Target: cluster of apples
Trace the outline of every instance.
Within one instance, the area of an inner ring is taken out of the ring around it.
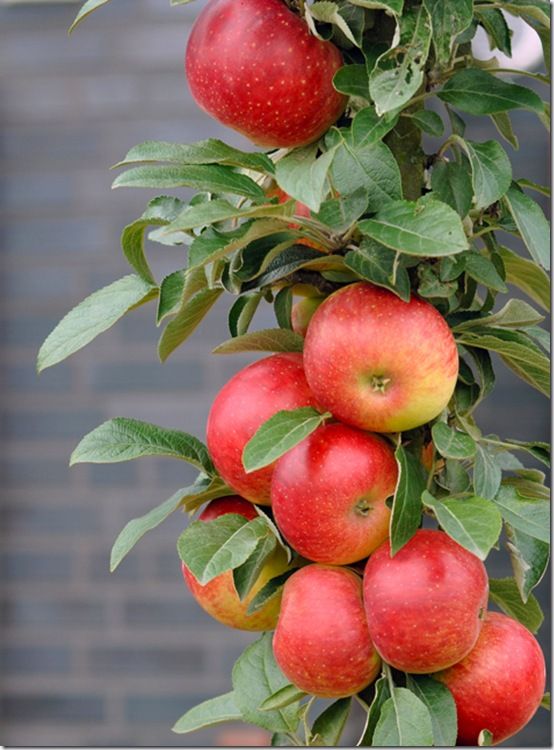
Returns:
[[[458,741],[474,745],[482,728],[492,732],[496,743],[518,731],[531,718],[541,701],[545,682],[544,660],[540,647],[529,631],[508,616],[487,612],[488,580],[484,564],[440,530],[421,530],[392,558],[388,541],[390,513],[386,500],[394,494],[398,472],[390,439],[382,435],[412,429],[436,417],[447,405],[457,380],[458,352],[449,326],[434,307],[415,296],[406,303],[387,290],[362,281],[342,288],[319,304],[307,326],[304,353],[278,354],[261,359],[240,371],[219,391],[210,411],[207,428],[208,449],[220,474],[240,496],[215,499],[199,517],[205,521],[230,512],[256,518],[256,505],[268,505],[282,536],[298,554],[295,571],[284,585],[282,601],[276,596],[250,615],[247,610],[252,598],[269,579],[284,572],[289,566],[282,548],[273,554],[247,598],[240,602],[230,570],[202,587],[184,565],[183,573],[196,599],[212,616],[228,625],[249,630],[274,630],[274,655],[284,674],[301,690],[322,697],[342,697],[360,692],[377,677],[382,660],[403,672],[431,674],[449,686],[458,707]],[[243,448],[262,424],[277,412],[309,406],[331,413],[334,417],[270,466],[247,474],[242,463]]]
[[[458,375],[458,353],[451,331],[437,309],[416,297],[405,303],[389,291],[364,283],[348,285],[326,299],[311,297],[296,304],[292,313],[293,330],[305,337],[304,353],[277,354],[258,361],[240,371],[218,392],[206,425],[208,448],[218,472],[237,495],[213,500],[198,518],[206,523],[229,512],[256,519],[256,505],[267,506],[284,538],[296,553],[295,570],[284,585],[282,597],[274,596],[252,614],[248,610],[253,598],[268,581],[291,568],[281,547],[269,558],[250,592],[241,602],[230,570],[202,586],[183,563],[183,576],[196,599],[209,614],[228,626],[249,630],[274,630],[274,656],[287,678],[304,692],[325,698],[358,694],[376,679],[382,660],[405,673],[430,674],[450,687],[458,709],[458,743],[476,744],[481,729],[489,729],[497,743],[515,733],[530,720],[541,700],[545,682],[544,657],[533,635],[513,619],[487,610],[488,580],[483,562],[438,530],[421,530],[392,558],[389,550],[390,499],[399,477],[390,435],[421,426],[439,415],[451,399]],[[315,141],[340,117],[348,100],[333,88],[332,78],[344,61],[335,45],[312,36],[305,22],[281,0],[210,0],[193,25],[187,48],[186,70],[191,92],[202,110],[260,145],[273,148],[297,147]],[[242,463],[243,449],[261,425],[278,412],[311,406],[333,417],[270,466],[247,474]],[[297,203],[297,215],[309,210]],[[289,197],[277,190],[279,202]]]

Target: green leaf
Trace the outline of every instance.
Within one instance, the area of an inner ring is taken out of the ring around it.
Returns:
[[[528,21],[527,17],[533,18],[549,30],[550,26],[551,5],[547,0],[509,0],[503,4],[504,9],[513,15],[520,16]]]
[[[187,273],[186,269],[181,269],[171,273],[164,278],[160,285],[160,291],[158,300],[157,319],[158,324],[166,317],[177,312],[180,308],[184,293],[187,277]],[[208,281],[204,272],[202,279],[202,283],[207,286]]]
[[[433,745],[433,729],[430,714],[425,704],[408,689],[395,687],[392,691],[391,697],[384,702],[379,719],[375,728],[373,739],[373,746],[390,747],[420,747]]]
[[[327,413],[323,414],[310,407],[302,407],[297,409],[279,411],[259,427],[255,434],[245,445],[242,456],[242,462],[247,473],[258,470],[271,464],[303,440],[318,428],[331,415]]]
[[[369,15],[361,8],[347,1],[342,0],[338,0],[339,12],[346,22],[354,39],[354,44],[336,27],[333,30],[333,39],[337,46],[349,49],[353,46],[361,47],[364,39],[364,34],[366,30],[366,25],[369,21]]]
[[[322,745],[329,747],[335,747],[337,746],[348,719],[352,702],[352,698],[348,697],[337,700],[329,706],[318,716],[313,725],[312,730],[312,736],[318,736]]]
[[[469,476],[467,472],[460,462],[456,460],[447,460],[446,461],[444,478],[440,474],[436,481],[439,485],[453,493],[466,493],[470,488],[471,484]]]
[[[200,323],[222,294],[224,289],[218,288],[216,289],[202,289],[185,302],[173,320],[168,323],[160,338],[158,345],[158,352],[161,362],[165,361],[174,350],[193,334]]]
[[[178,734],[182,734],[187,733],[228,721],[240,721],[243,719],[241,711],[237,707],[234,698],[234,693],[232,691],[222,695],[205,701],[186,712],[175,724],[172,731]]]
[[[301,148],[295,149],[277,162],[276,169],[276,180],[280,188],[293,198],[309,207],[312,211],[317,212],[328,191],[327,180],[327,174],[334,156],[334,148],[317,157],[317,145],[312,145]]]
[[[368,100],[369,98],[369,80],[367,70],[365,64],[352,64],[350,65],[344,65],[338,69],[333,78],[333,85],[336,90],[350,96],[356,96]]]
[[[547,569],[550,556],[550,545],[512,527],[507,523],[505,527],[508,540],[507,547],[510,554],[514,575],[522,600],[526,602],[532,589],[540,583]]]
[[[523,441],[512,439],[506,439],[505,442],[516,450],[522,450],[528,452],[535,458],[546,466],[550,467],[550,447],[548,443],[540,441]]]
[[[325,201],[321,206],[320,211],[312,217],[331,228],[336,232],[342,233],[349,229],[366,210],[369,198],[366,188],[362,187],[347,195]]]
[[[492,746],[494,740],[493,735],[488,729],[484,729],[480,731],[478,738],[478,747],[488,746]]]
[[[283,687],[290,683],[282,673],[275,661],[272,649],[272,634],[267,633],[254,643],[248,646],[234,666],[232,675],[237,705],[242,712],[245,721],[259,726],[272,732],[289,732],[295,730],[298,722],[298,703],[270,711],[260,711],[257,707]]]
[[[130,460],[145,456],[167,456],[184,460],[209,474],[213,473],[214,469],[206,447],[202,442],[193,436],[181,431],[167,429],[134,419],[116,418],[105,422],[84,437],[71,454],[70,465],[81,463],[112,463]]]
[[[434,745],[438,747],[451,747],[456,745],[457,731],[457,718],[456,705],[453,697],[447,686],[425,675],[407,675],[406,687],[418,697],[426,706],[430,714],[433,729]]]
[[[431,185],[434,195],[453,209],[463,218],[467,215],[472,205],[473,189],[468,160],[464,157],[461,162],[453,162],[439,161],[433,168],[431,175]]]
[[[495,313],[479,318],[468,320],[456,325],[454,331],[467,330],[481,326],[496,326],[511,329],[517,329],[536,325],[544,320],[544,316],[539,313],[524,301],[517,299],[510,299],[502,308]]]
[[[433,497],[429,492],[425,491],[422,496],[423,504],[432,509],[440,525],[449,536],[466,549],[484,561],[492,547],[496,544],[502,529],[502,518],[500,513],[493,502],[479,497],[472,497],[464,499],[448,498],[439,500]]]
[[[69,34],[88,16],[93,12],[102,6],[107,4],[110,0],[86,0],[81,7],[76,16],[73,22],[69,28]]]
[[[128,275],[95,292],[70,311],[60,322],[43,343],[37,356],[37,367],[38,373],[60,362],[84,347],[100,334],[108,329],[132,309],[153,299],[158,293],[157,288],[136,275]]]
[[[515,529],[546,543],[550,542],[550,505],[548,501],[526,498],[513,487],[503,486],[494,499],[507,523]]]
[[[218,345],[213,351],[213,353],[220,354],[231,354],[239,352],[264,351],[275,352],[301,352],[303,349],[304,341],[302,337],[292,331],[285,329],[276,328],[278,329],[267,329],[248,333],[231,339]]]
[[[482,7],[476,13],[476,17],[487,33],[492,49],[496,48],[511,58],[512,53],[511,42],[511,31],[501,10],[493,7],[490,8]]]
[[[277,546],[277,540],[275,536],[271,535],[261,539],[249,558],[237,568],[233,569],[233,579],[236,591],[241,601],[248,595],[256,582],[268,558],[275,550]]]
[[[356,746],[366,747],[374,746],[373,739],[375,730],[383,705],[391,696],[389,685],[386,677],[382,676],[374,683],[375,692],[373,700],[367,713],[366,722],[362,736]]]
[[[422,510],[421,495],[426,486],[421,465],[415,457],[399,445],[394,454],[398,465],[399,475],[394,497],[390,522],[390,534],[391,556],[397,553],[412,537],[419,528]]]
[[[517,151],[519,148],[519,141],[513,130],[512,122],[508,113],[504,112],[501,112],[490,115],[491,119],[500,135]]]
[[[407,269],[398,263],[398,256],[394,251],[368,238],[363,238],[358,249],[349,251],[345,257],[345,265],[354,271],[360,278],[368,280],[375,284],[391,290],[404,301],[410,301],[411,285]]]
[[[247,265],[236,272],[236,276],[242,280],[249,276],[251,280],[244,284],[244,289],[266,286],[286,277],[298,269],[307,267],[316,268],[333,267],[333,260],[332,256],[322,254],[319,250],[303,245],[291,245],[289,240],[269,252],[264,258],[262,262],[263,273],[251,277],[250,270]],[[272,257],[275,251],[277,253],[276,257]],[[246,248],[246,253],[251,248]]]
[[[124,528],[117,538],[112,548],[110,563],[110,572],[113,572],[128,553],[146,532],[155,528],[180,506],[183,498],[183,490],[179,490],[174,495],[158,506],[139,518],[131,520]]]
[[[350,0],[351,3],[365,8],[371,9],[384,10],[389,13],[397,16],[401,15],[403,8],[403,0]]]
[[[480,400],[484,399],[493,390],[495,382],[495,376],[490,355],[487,350],[468,348],[467,350],[477,366],[480,383]]]
[[[321,0],[306,7],[306,19],[311,29],[315,31],[315,26],[313,23],[312,18],[320,22],[331,24],[337,27],[347,40],[354,46],[359,46],[357,40],[345,19],[339,12],[339,5],[334,2],[330,2],[326,0]]]
[[[295,571],[295,568],[288,570],[281,574],[269,580],[256,594],[250,602],[248,607],[247,614],[251,614],[264,606],[268,601],[274,597],[281,591],[284,584]]]
[[[544,619],[544,617],[537,599],[530,593],[526,603],[522,601],[516,581],[512,578],[505,578],[503,579],[489,579],[489,595],[491,600],[508,615],[516,619],[533,633],[538,631]]]
[[[422,198],[416,202],[408,201],[396,201],[386,204],[373,219],[361,221],[358,226],[362,233],[390,248],[410,255],[436,257],[456,254],[467,249],[468,245],[460,218],[454,210],[441,201]]]
[[[334,157],[331,167],[331,176],[333,185],[337,192],[344,196],[352,194],[361,189],[365,189],[368,196],[367,211],[375,211],[384,204],[394,199],[400,198],[402,194],[401,177],[398,165],[390,149],[378,139],[395,126],[390,118],[379,118],[371,108],[367,108],[358,113],[353,122],[350,130],[333,131],[336,140]]]
[[[293,298],[292,287],[285,287],[276,294],[274,301],[274,310],[276,318],[280,328],[292,330],[292,323],[291,319],[293,303]]]
[[[399,32],[398,43],[379,57],[370,77],[370,93],[378,115],[393,111],[407,103],[420,87],[423,80],[425,66],[429,52],[432,33],[431,18],[425,7],[421,6],[417,11],[410,8],[405,11],[399,22]]]
[[[339,131],[354,149],[362,149],[367,146],[379,143],[397,124],[399,117],[398,113],[390,113],[380,117],[373,106],[368,106],[357,112],[352,121],[350,131],[346,130]]]
[[[167,518],[174,511],[183,506],[187,508],[227,494],[233,494],[231,490],[218,479],[212,480],[205,478],[199,480],[189,487],[179,490],[163,503],[142,516],[129,521],[118,536],[111,550],[110,565],[110,572],[114,572],[121,562],[141,538],[149,531],[155,528]]]
[[[246,175],[236,172],[233,168],[216,164],[207,165],[149,165],[132,168],[119,175],[114,181],[112,187],[157,188],[163,189],[170,188],[188,187],[197,190],[218,193],[228,193],[254,199],[263,200],[266,196],[261,187]]]
[[[450,78],[438,93],[439,98],[451,105],[465,112],[475,115],[487,115],[519,108],[532,110],[538,113],[543,112],[544,107],[541,99],[534,91],[522,86],[506,82],[486,71],[477,68],[463,69]]]
[[[545,395],[549,395],[550,381],[550,369],[549,360],[529,336],[520,331],[513,331],[497,327],[493,328],[484,327],[460,332],[456,338],[459,343],[473,347],[482,348],[499,353],[505,363],[523,379]]]
[[[551,710],[551,696],[550,692],[546,692],[544,695],[540,705],[543,708],[549,711]]]
[[[471,165],[473,178],[472,180],[476,203],[475,208],[484,208],[495,202],[505,194],[510,186],[512,178],[512,172],[511,163],[506,153],[500,144],[493,140],[482,143],[478,143],[464,140],[458,136],[451,136],[466,152]]]
[[[501,468],[496,461],[494,455],[489,449],[482,445],[478,444],[474,467],[473,483],[476,494],[481,497],[487,499],[494,499],[500,485],[502,474]]]
[[[524,178],[518,178],[517,183],[521,189],[525,188],[536,191],[543,195],[547,197],[551,197],[551,189],[549,186],[543,185],[528,179]]]
[[[260,291],[240,296],[235,302],[231,308],[228,319],[230,332],[233,337],[244,335],[248,330],[249,326],[263,296]]]
[[[255,550],[261,540],[274,534],[262,516],[249,521],[245,517],[238,514],[228,513],[209,522],[197,521],[190,524],[180,536],[177,545],[179,556],[200,584],[204,585],[225,571],[237,568],[245,562]]]
[[[532,258],[546,269],[550,269],[550,233],[548,223],[540,206],[514,184],[510,188],[504,198],[510,212],[518,228],[520,234]]]
[[[274,174],[274,164],[265,154],[254,152],[245,152],[230,146],[217,139],[211,138],[197,143],[184,145],[158,141],[147,141],[132,148],[127,154],[124,160],[114,166],[120,167],[132,164],[154,162],[166,162],[181,165],[201,165],[216,164],[249,169],[268,174]]]
[[[527,334],[533,338],[546,352],[550,353],[550,341],[551,339],[549,331],[543,329],[535,326],[532,326],[527,329]]]
[[[473,0],[424,0],[424,4],[431,17],[433,33],[433,42],[437,61],[441,67],[448,63],[456,37],[464,31],[471,23],[473,16]]]
[[[259,708],[260,711],[265,711],[283,708],[297,702],[307,694],[292,684],[288,684],[277,691],[263,701]]]
[[[499,274],[493,262],[487,257],[476,252],[469,252],[463,255],[463,268],[468,275],[479,283],[483,284],[491,289],[504,293],[508,291],[503,279]],[[462,258],[462,256],[457,257]]]
[[[432,428],[432,433],[433,441],[438,452],[445,458],[458,459],[470,458],[475,455],[476,449],[476,445],[473,439],[467,434],[456,429],[453,429],[443,422],[437,422]]]
[[[282,233],[283,225],[280,221],[273,219],[261,219],[254,221],[248,221],[231,231],[221,232],[213,227],[209,227],[193,240],[189,250],[189,269],[211,263],[247,246],[255,241],[278,233],[287,237],[294,238],[295,234],[291,232]]]
[[[176,198],[161,196],[152,200],[143,214],[140,218],[126,227],[122,234],[121,243],[124,254],[130,264],[140,277],[152,285],[156,283],[148,264],[144,250],[144,237],[145,229],[149,226],[167,226],[179,214],[183,207],[183,202]]]
[[[214,199],[209,201],[190,205],[186,207],[166,229],[167,233],[171,233],[191,230],[191,229],[217,223],[231,219],[244,219],[260,217],[287,217],[288,209],[286,205],[266,204],[242,208],[222,199]],[[229,252],[229,247],[220,240],[214,250],[220,256]],[[242,239],[245,229],[240,228],[231,234],[232,239],[238,238]],[[249,237],[239,245],[247,244]],[[190,265],[197,264],[196,258]],[[270,233],[264,231],[263,236]],[[202,262],[210,262],[203,259]],[[267,225],[262,228],[267,229]],[[214,259],[213,255],[210,260]]]
[[[444,124],[442,118],[434,111],[422,109],[416,112],[407,114],[417,125],[422,131],[436,137],[440,137],[444,132]]]

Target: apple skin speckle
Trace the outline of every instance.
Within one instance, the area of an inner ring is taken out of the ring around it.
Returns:
[[[341,53],[332,43],[320,40],[311,34],[305,22],[287,8],[281,0],[210,0],[195,22],[188,41],[185,67],[191,93],[200,107],[220,122],[238,131],[259,145],[267,147],[295,147],[311,143],[324,133],[338,118],[345,108],[347,99],[333,88],[332,81],[334,74],[343,64]],[[268,98],[268,92],[278,86],[278,97]]]

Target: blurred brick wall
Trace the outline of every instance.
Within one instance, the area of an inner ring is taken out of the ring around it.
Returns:
[[[215,135],[239,146],[242,140],[201,115],[188,94],[182,69],[184,45],[199,4],[170,9],[168,0],[117,0],[94,16],[69,41],[65,32],[77,7],[71,4],[0,8],[0,202],[2,208],[0,278],[1,413],[3,494],[0,525],[0,743],[7,745],[212,745],[224,741],[218,729],[178,738],[169,727],[189,706],[230,688],[230,668],[252,635],[229,631],[210,620],[192,601],[181,580],[174,544],[185,520],[177,514],[144,538],[115,574],[107,573],[109,551],[115,535],[130,518],[140,515],[189,482],[194,474],[184,463],[150,459],[122,465],[66,467],[69,454],[81,436],[112,415],[131,416],[203,435],[206,413],[217,390],[248,359],[210,357],[210,348],[227,336],[224,300],[189,342],[162,367],[157,360],[153,306],[142,308],[67,362],[37,377],[33,369],[37,348],[62,315],[88,293],[128,272],[118,243],[122,227],[139,216],[151,194],[147,191],[110,191],[110,167],[133,145],[148,138],[188,142]],[[487,429],[517,437],[547,437],[548,405],[499,366],[500,386],[480,412]],[[521,175],[547,182],[546,137],[529,115],[517,117],[528,134],[518,168]],[[179,266],[181,250],[154,246],[149,254],[158,276]],[[543,712],[517,742],[543,746],[549,743],[547,714]],[[508,574],[503,556],[495,555],[494,575]],[[272,313],[260,310],[255,323],[271,326]],[[549,623],[544,625],[542,640],[548,642]],[[255,728],[246,738],[261,741]],[[247,742],[241,732],[236,744]]]

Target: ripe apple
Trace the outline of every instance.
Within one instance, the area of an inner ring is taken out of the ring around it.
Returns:
[[[412,429],[434,418],[444,409],[453,393],[458,373],[458,354],[454,338],[445,320],[432,305],[414,296],[406,303],[389,291],[364,281],[344,287],[327,298],[314,315],[307,332],[304,354],[306,375],[309,385],[318,401],[338,419],[365,430],[380,432],[394,432]]]
[[[345,697],[359,692],[374,680],[380,670],[380,660],[370,639],[363,607],[361,579],[350,569],[310,564],[294,573],[287,581],[284,587],[281,610],[273,641],[275,659],[286,677],[303,691],[325,698]]]
[[[314,314],[325,298],[313,296],[311,297],[305,297],[295,303],[292,308],[291,315],[292,328],[298,334],[305,337],[309,324]]]
[[[389,536],[390,511],[384,501],[394,493],[398,472],[392,448],[383,439],[339,423],[323,425],[278,460],[275,467],[271,488],[272,507],[277,525],[292,547],[301,555],[316,562],[335,564],[349,564],[368,556]]]
[[[545,687],[545,663],[543,654],[537,641],[525,627],[510,617],[494,612],[488,612],[476,646],[463,660],[448,669],[433,676],[448,686],[452,693],[457,707],[458,723],[458,745],[476,745],[481,730],[487,729],[493,734],[493,744],[498,744],[516,733],[528,723],[539,707]]]
[[[284,572],[287,567],[286,553],[280,546],[268,559],[264,565],[257,580],[248,595],[241,602],[234,586],[232,570],[226,571],[204,585],[200,584],[186,565],[182,562],[182,572],[189,589],[200,606],[215,619],[228,626],[239,629],[254,631],[273,630],[277,621],[280,605],[280,596],[274,596],[262,608],[251,614],[247,614],[248,607],[253,598],[268,580]],[[228,513],[240,514],[251,521],[258,516],[255,507],[249,502],[238,496],[230,496],[213,500],[199,516],[199,520],[208,522]]]
[[[316,405],[304,375],[302,355],[298,353],[287,353],[270,356],[256,362],[239,371],[220,391],[213,402],[207,422],[207,442],[210,454],[217,469],[229,486],[242,496],[253,502],[265,505],[270,505],[270,487],[273,465],[248,474],[243,470],[242,455],[244,447],[260,426],[278,411]]]
[[[388,539],[369,559],[364,574],[364,599],[370,635],[383,660],[400,670],[413,673],[429,673],[443,669],[463,659],[474,646],[479,635],[486,610],[488,595],[488,580],[485,568],[481,561],[442,532],[434,530],[419,530],[406,545],[391,558]]]
[[[210,0],[195,22],[188,41],[185,66],[191,92],[199,106],[216,119],[251,139],[254,143],[267,147],[296,147],[316,141],[338,118],[346,106],[346,97],[336,91],[332,84],[333,75],[343,64],[341,53],[332,43],[320,40],[311,34],[304,20],[290,10],[282,0]]]

